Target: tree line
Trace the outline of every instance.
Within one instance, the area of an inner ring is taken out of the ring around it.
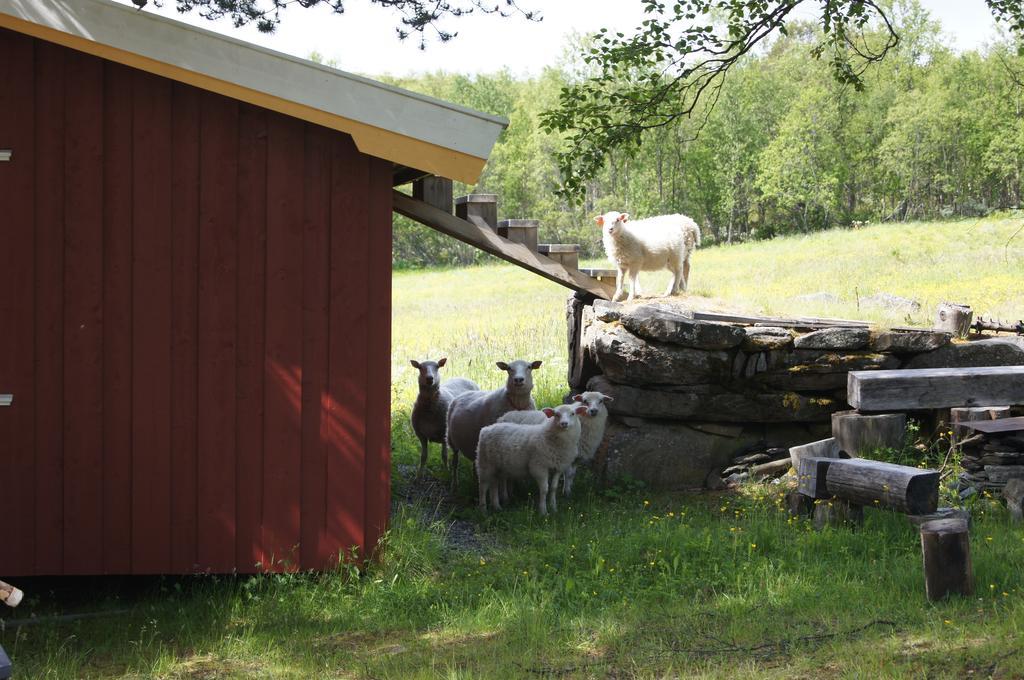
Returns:
[[[541,114],[558,106],[561,92],[591,75],[585,58],[591,38],[573,38],[560,62],[535,77],[518,78],[507,72],[475,76],[441,73],[387,80],[399,86],[510,118],[510,124],[499,140],[477,187],[456,186],[456,194],[472,190],[498,194],[501,216],[540,219],[543,242],[581,243],[584,257],[601,255],[600,236],[590,217],[610,209],[628,211],[637,217],[674,212],[689,214],[702,225],[707,242],[729,242],[871,222],[976,216],[1020,207],[1024,156],[1024,60],[1012,38],[995,39],[982,49],[959,53],[950,49],[937,24],[914,2],[896,3],[892,15],[901,39],[888,55],[865,72],[862,91],[836,80],[828,63],[811,57],[822,36],[816,24],[795,24],[758,53],[746,55],[691,116],[645,131],[638,145],[610,152],[602,170],[585,184],[582,202],[568,202],[555,193],[561,182],[557,157],[568,139],[543,127]],[[483,255],[424,227],[396,218],[394,255],[396,267],[469,265]]]

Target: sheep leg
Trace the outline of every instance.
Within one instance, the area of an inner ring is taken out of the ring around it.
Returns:
[[[621,266],[617,267],[616,288],[613,297],[613,301],[618,301],[622,299],[624,295],[625,270]]]
[[[499,498],[500,494],[499,490],[504,482],[504,480],[498,479],[490,486],[490,496],[492,508],[496,511],[501,511],[503,508],[502,503]]]
[[[511,481],[507,478],[503,478],[500,483],[499,487],[500,491],[500,499],[502,504],[508,504],[510,497],[510,491]]]
[[[682,274],[679,291],[684,292],[688,290],[688,281],[690,270],[690,259],[689,254],[683,259]]]
[[[637,281],[639,270],[637,269],[633,269],[628,272],[630,279],[630,283],[631,285],[629,294],[626,301],[627,303],[633,301],[637,292]]]
[[[548,498],[547,498],[551,513],[552,512],[557,512],[557,504],[558,488],[562,477],[562,473],[556,470],[552,472],[547,494]]]
[[[419,437],[421,448],[421,454],[420,465],[417,474],[418,477],[422,477],[426,470],[428,451],[428,442],[426,437]]]
[[[576,468],[575,464],[571,464],[566,470],[563,476],[563,494],[568,498],[571,494],[572,488],[576,472]]]
[[[478,485],[478,505],[481,512],[486,514],[487,510],[487,503],[486,499],[491,485],[485,480],[483,476],[479,476]]]
[[[548,471],[544,470],[534,475],[538,488],[538,497],[537,501],[539,514],[543,516],[547,515],[546,499],[548,495],[549,487]]]
[[[458,462],[459,454],[457,450],[453,448],[452,453],[450,478],[451,476],[450,485],[450,489],[453,494],[457,489],[458,467]]]
[[[668,287],[664,295],[667,297],[674,295],[678,291],[680,282],[680,273],[678,269],[673,267],[670,270],[672,274]]]
[[[448,464],[448,453],[447,440],[446,438],[441,441],[441,451],[442,463],[445,468]]]

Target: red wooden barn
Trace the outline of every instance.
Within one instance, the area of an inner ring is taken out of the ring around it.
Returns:
[[[392,185],[419,173],[475,182],[504,121],[264,49],[105,0],[0,0],[0,390],[12,403],[0,407],[0,513],[5,527],[0,549],[0,575],[220,572],[329,567],[353,545],[363,552],[375,545],[389,514],[390,310]]]

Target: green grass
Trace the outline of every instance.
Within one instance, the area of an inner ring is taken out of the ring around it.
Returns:
[[[937,604],[925,602],[918,536],[902,516],[869,509],[863,529],[813,532],[806,522],[787,519],[771,486],[752,485],[740,494],[656,494],[627,484],[598,490],[584,474],[572,503],[543,519],[521,502],[505,513],[481,518],[473,507],[472,484],[465,474],[454,518],[472,522],[485,541],[479,550],[453,550],[446,546],[447,522],[426,523],[419,508],[400,507],[379,560],[366,571],[255,577],[34,582],[17,617],[51,614],[71,601],[71,610],[129,609],[115,617],[28,626],[0,633],[0,640],[26,678],[340,678],[700,677],[1019,677],[1023,676],[1024,534],[994,499],[976,500],[972,545],[977,594]],[[807,292],[884,291],[921,299],[927,313],[942,298],[970,302],[978,309],[1013,318],[1024,317],[1023,274],[1001,260],[1003,244],[1016,227],[1010,221],[875,228],[701,251],[694,261],[695,289],[741,306],[782,313],[854,315],[844,306],[810,309],[783,299]],[[396,497],[403,497],[418,455],[407,420],[416,382],[408,358],[449,356],[448,375],[466,375],[489,387],[502,381],[495,359],[538,358],[546,363],[535,375],[538,401],[554,402],[565,393],[564,289],[505,265],[463,270],[396,274],[394,280],[393,421]],[[444,480],[434,445],[430,463],[433,474]],[[884,258],[895,249],[906,262],[900,269]],[[646,275],[648,289],[663,285],[656,275]],[[1006,251],[1021,262],[1019,246]]]

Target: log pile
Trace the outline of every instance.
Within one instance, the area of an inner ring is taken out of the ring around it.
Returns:
[[[962,463],[964,470],[959,479],[959,485],[962,493],[972,489],[979,491],[1002,492],[1011,479],[1024,479],[1024,431],[1016,432],[988,433],[977,432],[961,441],[960,445],[963,454]]]

